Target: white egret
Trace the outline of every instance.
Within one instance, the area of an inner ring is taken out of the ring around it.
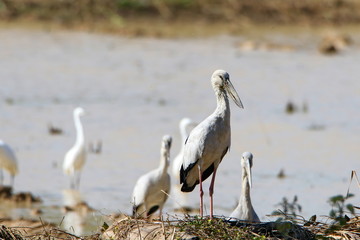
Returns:
[[[186,198],[185,194],[181,191],[180,178],[179,173],[181,168],[185,143],[190,131],[196,124],[189,118],[184,118],[180,120],[179,127],[181,138],[181,146],[180,151],[176,157],[174,159],[172,163],[172,174],[176,180],[175,184],[174,185],[174,189],[172,190],[175,201],[175,207],[184,207],[186,204]]]
[[[229,78],[229,74],[223,70],[216,70],[211,77],[211,83],[217,99],[217,106],[214,112],[192,130],[186,142],[183,157],[183,162],[180,171],[180,182],[182,185],[181,191],[186,192],[191,192],[198,183],[200,186],[200,215],[203,216],[203,193],[202,182],[208,178],[213,173],[209,189],[210,201],[210,218],[213,218],[213,194],[216,171],[220,163],[230,147],[231,140],[230,117],[230,106],[228,96],[229,94],[238,107],[243,108],[241,101]]]
[[[242,193],[240,197],[239,202],[237,206],[233,212],[231,213],[230,218],[235,218],[251,222],[260,222],[260,220],[253,207],[251,201],[250,193],[250,189],[252,186],[252,181],[251,168],[253,164],[253,157],[252,153],[248,152],[244,152],[241,159],[242,175]]]
[[[4,175],[3,177],[3,172],[2,170],[4,169],[10,173],[11,179],[10,185],[13,186],[14,182],[15,175],[19,174],[18,173],[18,166],[16,157],[13,151],[10,146],[1,140],[0,141],[0,185],[3,185]]]
[[[142,176],[138,179],[134,188],[132,196],[133,206],[133,217],[144,217],[148,218],[155,212],[159,209],[160,211],[160,218],[162,213],[162,209],[167,199],[170,192],[170,176],[167,171],[169,163],[170,154],[170,150],[172,139],[170,135],[165,135],[162,139],[160,154],[161,156],[160,160],[160,164],[158,168],[153,170]]]
[[[80,117],[86,113],[82,108],[78,107],[74,109],[73,114],[76,132],[76,140],[74,146],[66,153],[63,164],[63,169],[64,173],[71,176],[71,188],[78,188],[80,183],[80,174],[86,160],[86,156],[85,143],[84,132]]]

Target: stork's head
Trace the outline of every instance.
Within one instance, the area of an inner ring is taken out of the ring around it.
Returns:
[[[84,109],[80,107],[78,107],[74,109],[74,115],[79,116],[83,116],[85,113]]]
[[[169,135],[164,135],[162,139],[161,148],[160,154],[161,152],[161,154],[166,160],[168,162],[170,158],[170,150],[172,141],[172,137]]]
[[[243,179],[246,178],[247,178],[250,187],[251,189],[252,183],[252,179],[251,168],[253,164],[253,157],[252,153],[248,152],[244,152],[242,156],[241,162],[243,175]]]
[[[232,98],[236,105],[240,107],[241,108],[243,108],[243,105],[237,93],[230,80],[229,74],[226,71],[222,70],[216,70],[213,74],[211,79],[212,85],[215,91],[218,89],[224,89],[228,95]]]
[[[187,129],[187,127],[191,126],[195,127],[196,125],[195,121],[194,123],[190,118],[183,118],[180,122],[179,126],[181,130],[182,129]]]
[[[172,141],[172,137],[169,135],[164,135],[162,139],[162,148],[168,151],[170,150],[171,145]]]
[[[183,118],[180,122],[180,127],[184,128],[191,124],[192,122],[190,118]]]

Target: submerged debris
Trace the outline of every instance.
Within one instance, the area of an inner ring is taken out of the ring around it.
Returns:
[[[277,178],[282,179],[286,177],[284,169],[280,169],[279,173],[277,174]]]
[[[63,134],[63,130],[60,128],[54,126],[50,124],[48,126],[48,131],[50,135],[59,135]]]
[[[297,112],[297,108],[293,102],[289,101],[288,101],[285,108],[285,112],[288,114],[293,114],[296,110]]]
[[[333,34],[329,34],[323,38],[319,44],[318,48],[319,52],[323,54],[330,55],[336,54],[343,50],[352,44],[352,39],[347,35],[338,34],[332,33]]]
[[[100,140],[95,143],[97,144],[95,144],[92,142],[89,143],[89,148],[88,148],[90,153],[99,154],[102,152],[102,141]]]
[[[303,102],[302,106],[301,107],[296,105],[295,103],[289,100],[286,104],[285,109],[285,113],[290,114],[292,114],[296,112],[301,111],[304,113],[307,113],[308,111],[308,106],[307,102]]]
[[[30,192],[21,192],[14,194],[13,195],[12,187],[8,186],[0,186],[0,200],[9,201],[9,202],[18,203],[23,203],[27,204],[36,203],[42,202],[42,200],[38,197],[33,196]]]

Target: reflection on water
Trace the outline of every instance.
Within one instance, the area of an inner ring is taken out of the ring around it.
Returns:
[[[178,153],[181,141],[178,130],[178,122],[186,115],[199,123],[214,110],[216,101],[210,82],[211,73],[216,69],[222,68],[229,72],[232,82],[244,104],[244,111],[231,106],[232,147],[220,165],[215,186],[214,201],[215,215],[228,215],[236,205],[241,184],[240,158],[243,151],[251,151],[256,157],[253,166],[253,177],[252,202],[261,220],[270,220],[266,215],[273,211],[284,196],[291,200],[296,194],[306,219],[314,214],[325,215],[331,210],[326,200],[333,195],[346,193],[351,170],[360,170],[359,152],[360,134],[360,70],[358,65],[360,61],[359,46],[355,44],[351,49],[336,56],[328,57],[319,54],[316,49],[318,39],[316,34],[262,36],[275,40],[289,42],[296,47],[293,52],[243,51],[233,46],[243,37],[230,37],[222,36],[206,39],[176,39],[172,40],[132,39],[83,33],[45,32],[7,29],[0,31],[0,80],[1,138],[14,148],[18,158],[20,171],[15,183],[15,191],[30,191],[44,199],[44,217],[60,224],[64,213],[51,206],[62,206],[61,195],[68,182],[60,168],[64,156],[74,140],[73,124],[67,117],[75,106],[82,106],[90,112],[84,125],[86,139],[90,142],[102,141],[102,150],[100,154],[90,154],[83,170],[80,191],[90,206],[98,210],[87,215],[85,222],[93,227],[80,230],[84,220],[73,212],[66,219],[73,222],[65,227],[77,228],[85,234],[94,231],[103,221],[97,217],[116,212],[131,213],[131,191],[138,177],[158,165],[158,139],[167,132],[173,136],[174,146],[171,153],[172,158]],[[287,115],[284,110],[288,100],[299,106],[306,101],[307,110]],[[187,197],[190,207],[198,208],[198,188]],[[50,135],[47,129],[49,124],[60,127],[64,133],[59,135]],[[360,202],[360,191],[352,185],[350,191],[355,193],[353,203]],[[173,209],[171,197],[163,210],[171,213]],[[280,169],[284,169],[287,177],[280,179],[276,177]],[[360,34],[355,32],[351,34],[355,43],[359,42]],[[208,202],[206,191],[204,202]],[[203,188],[209,188],[207,181]]]
[[[65,213],[63,221],[63,225],[64,229],[77,235],[80,236],[83,234],[83,227],[85,222],[85,218],[87,214],[87,212],[82,209],[81,210],[80,204],[84,202],[82,197],[79,191],[71,189],[66,189],[64,190],[63,191],[63,197],[64,207]]]

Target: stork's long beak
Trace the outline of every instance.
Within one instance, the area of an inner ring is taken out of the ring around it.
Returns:
[[[245,171],[248,177],[249,186],[251,189],[252,185],[252,179],[251,170],[250,163],[249,159],[244,159],[246,160],[245,163]]]
[[[244,108],[242,103],[237,93],[230,80],[229,78],[227,82],[226,80],[226,85],[225,83],[227,93],[228,93],[238,107],[243,108]]]

